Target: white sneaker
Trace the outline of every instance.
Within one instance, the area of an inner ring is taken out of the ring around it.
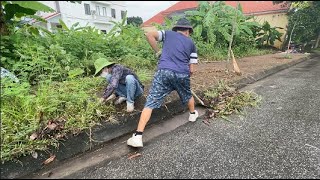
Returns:
[[[133,136],[127,140],[127,145],[134,147],[143,147],[142,136],[143,135],[137,135],[133,134]]]
[[[134,109],[134,103],[131,103],[127,102],[127,112],[132,112]]]
[[[195,122],[198,117],[198,111],[197,110],[193,111],[196,113],[194,114],[190,114],[189,117],[189,121],[194,122]]]
[[[126,101],[126,98],[124,97],[119,97],[115,102],[116,105],[120,104],[125,101]]]

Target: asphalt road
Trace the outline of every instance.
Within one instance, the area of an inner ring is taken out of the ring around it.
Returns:
[[[127,153],[97,163],[92,166],[76,172],[62,178],[89,179],[108,178],[125,179],[148,178],[152,179],[185,178],[282,178],[297,179],[320,178],[320,58],[318,57],[304,62],[275,74],[246,87],[241,90],[251,90],[262,96],[262,100],[259,108],[248,108],[244,116],[233,115],[229,118],[233,123],[220,119],[213,120],[209,126],[205,124],[200,120],[194,123],[188,122],[171,131],[144,142],[144,147],[137,151],[142,155],[129,160]]]

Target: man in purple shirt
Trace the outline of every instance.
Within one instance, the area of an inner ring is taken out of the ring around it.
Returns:
[[[163,102],[164,98],[170,93],[176,89],[183,104],[187,104],[190,112],[189,121],[194,122],[198,116],[198,112],[195,110],[194,99],[191,93],[190,84],[190,76],[194,71],[194,64],[197,64],[197,55],[196,48],[193,41],[188,36],[193,32],[193,28],[188,20],[184,18],[178,20],[177,24],[173,27],[172,31],[160,31],[150,32],[146,34],[148,42],[156,53],[157,56],[160,55],[157,72],[155,73],[154,77],[145,106],[141,114],[137,129],[133,136],[127,140],[127,145],[135,147],[143,147],[142,136],[145,127],[150,118],[154,108],[159,108]],[[159,49],[156,41],[163,41],[163,46],[162,53]]]
[[[100,76],[106,78],[108,85],[105,90],[103,95],[100,99],[100,103],[107,102],[105,101],[110,101],[116,98],[116,96],[120,96],[119,97],[115,104],[119,104],[125,101],[127,102],[127,112],[132,112],[134,109],[134,100],[143,94],[144,87],[135,73],[130,69],[119,64],[112,62],[107,61],[107,59],[103,58],[98,58],[94,64],[96,69],[95,75],[100,74]]]

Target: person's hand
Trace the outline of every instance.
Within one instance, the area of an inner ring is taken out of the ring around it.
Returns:
[[[114,93],[110,95],[105,101],[105,102],[110,101],[116,98],[116,95]]]
[[[156,58],[159,59],[161,55],[162,51],[163,50],[159,50],[156,54]]]

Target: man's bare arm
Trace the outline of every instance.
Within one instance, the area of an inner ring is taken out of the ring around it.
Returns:
[[[146,33],[147,40],[154,51],[156,53],[160,52],[159,51],[159,49],[157,43],[157,42],[159,38],[159,35],[157,31],[154,31]]]

